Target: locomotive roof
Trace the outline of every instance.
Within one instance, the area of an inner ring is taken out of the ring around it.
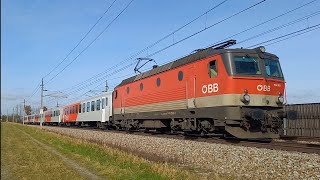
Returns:
[[[140,80],[163,72],[178,67],[194,62],[198,60],[212,56],[216,54],[221,54],[230,52],[231,53],[257,53],[257,49],[239,49],[241,48],[235,49],[219,49],[207,48],[197,52],[181,58],[163,65],[142,73],[123,80],[117,87],[121,86]],[[265,55],[269,56],[278,57],[274,55],[266,52]]]

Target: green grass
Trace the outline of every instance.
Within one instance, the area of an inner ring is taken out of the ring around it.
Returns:
[[[58,159],[53,155],[39,147],[38,145],[28,138],[23,135],[16,127],[16,126],[9,123],[1,123],[1,179],[33,179],[31,180],[40,179],[83,179],[72,169],[64,164]]]
[[[95,144],[45,131],[37,128],[24,126],[10,123],[1,123],[2,133],[1,141],[3,141],[1,149],[4,152],[1,160],[5,170],[9,170],[8,173],[4,170],[4,177],[8,176],[8,179],[23,179],[20,177],[24,177],[27,179],[37,179],[37,177],[43,177],[44,172],[39,168],[46,167],[46,178],[40,178],[43,179],[54,179],[50,170],[52,171],[51,167],[47,166],[47,160],[53,164],[56,163],[54,170],[58,175],[56,179],[79,179],[79,176],[71,169],[65,166],[58,160],[52,157],[52,155],[38,147],[26,137],[21,134],[20,130],[27,133],[39,141],[48,145],[69,158],[76,161],[79,164],[100,176],[110,179],[152,179],[156,180],[165,179],[194,179],[205,178],[197,175],[191,170],[182,168],[164,163],[152,162],[125,152],[120,150]],[[22,166],[24,170],[23,173],[13,174],[12,175],[13,169],[20,169]],[[30,171],[27,170],[34,164],[38,164],[38,168],[39,170],[34,169]],[[24,152],[30,152],[27,154],[34,156],[31,163]],[[21,158],[25,160],[20,163],[21,164],[11,163],[12,160],[17,161]],[[59,171],[63,169],[66,171]]]

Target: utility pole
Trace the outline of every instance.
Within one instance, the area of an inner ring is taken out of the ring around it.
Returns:
[[[14,121],[14,107],[13,107],[12,120],[13,123]]]
[[[9,116],[8,109],[7,107],[7,113],[6,120],[8,123]]]
[[[25,98],[23,102],[24,104],[23,105],[24,113],[23,120],[22,121],[24,126],[24,116],[26,115],[25,108]]]
[[[16,115],[20,114],[19,113],[18,109],[18,105],[16,105]],[[16,119],[16,122],[18,122],[18,119]]]
[[[43,79],[42,77],[41,86],[41,100],[40,115],[40,126],[42,127],[43,113],[43,94],[44,88]]]
[[[109,88],[107,79],[106,81],[105,90],[105,92],[107,92]]]

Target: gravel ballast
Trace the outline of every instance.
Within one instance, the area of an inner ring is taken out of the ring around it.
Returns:
[[[156,157],[164,161],[175,162],[185,165],[200,168],[206,171],[210,171],[220,175],[238,178],[271,179],[275,178],[280,179],[320,179],[320,156],[316,154],[310,154],[266,149],[262,148],[246,147],[230,145],[191,141],[189,140],[173,139],[157,137],[137,135],[133,134],[117,133],[105,131],[98,131],[79,129],[52,127],[41,127],[44,129],[53,132],[109,146],[121,148],[146,157]]]

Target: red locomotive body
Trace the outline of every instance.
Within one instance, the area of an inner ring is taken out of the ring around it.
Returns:
[[[254,49],[218,49],[208,48],[185,57],[127,79],[116,87],[113,94],[113,124],[119,129],[140,129],[166,131],[182,131],[190,133],[231,135],[240,138],[273,138],[278,137],[278,131],[281,126],[282,120],[286,115],[283,110],[285,82],[277,56],[264,52],[263,47]]]

